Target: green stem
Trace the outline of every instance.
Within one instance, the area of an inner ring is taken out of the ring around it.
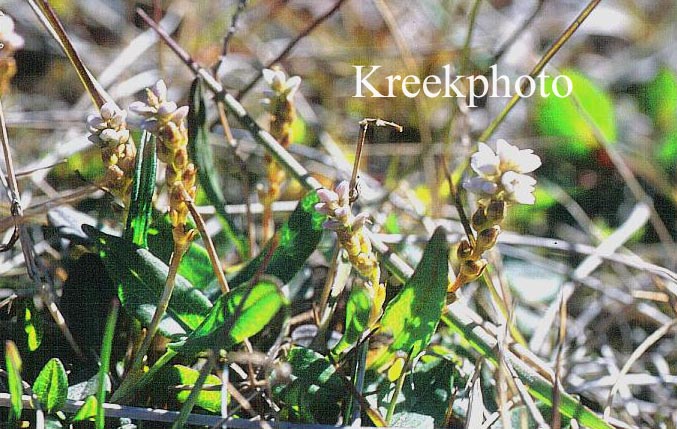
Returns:
[[[200,371],[198,378],[194,384],[188,397],[181,409],[178,417],[172,425],[172,429],[179,429],[184,427],[198,398],[203,386],[215,363],[214,354],[213,350],[209,350],[208,355],[208,362]]]
[[[108,375],[112,351],[112,346],[119,309],[119,301],[114,299],[106,322],[101,353],[101,362],[98,375],[97,406],[95,421],[95,428],[102,429],[105,427],[105,417],[104,406],[106,394],[106,382]]]
[[[398,378],[395,390],[389,404],[386,417],[386,421],[387,425],[390,425],[394,414],[398,399],[402,390],[405,378],[408,371],[409,363],[407,359],[407,362],[404,366],[400,375]]]
[[[125,379],[120,387],[115,391],[111,397],[111,402],[116,403],[124,402],[128,398],[134,393],[147,385],[154,375],[172,359],[178,354],[173,349],[168,349],[153,365],[153,366],[138,379],[132,380],[131,374]]]
[[[591,0],[587,6],[555,41],[546,52],[545,54],[528,75],[533,79],[544,69],[547,64],[570,38],[602,0]],[[478,141],[485,142],[493,135],[497,128],[504,120],[513,108],[521,98],[519,93],[523,93],[531,80],[525,80],[522,91],[516,93],[510,100],[503,110],[490,124],[480,136]]]

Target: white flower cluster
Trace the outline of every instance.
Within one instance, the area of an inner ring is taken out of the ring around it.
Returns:
[[[24,39],[15,32],[15,26],[14,22],[10,16],[4,15],[0,10],[0,57],[10,55],[15,51],[23,47],[24,43]]]
[[[264,105],[269,106],[273,104],[273,100],[277,98],[284,98],[289,101],[291,100],[298,89],[302,80],[299,76],[295,76],[287,78],[283,70],[263,69],[263,77],[269,87],[262,92],[266,98],[263,101]]]
[[[172,121],[177,126],[181,126],[183,120],[187,115],[189,110],[188,106],[178,107],[175,102],[167,100],[167,88],[164,80],[160,80],[147,91],[147,102],[135,101],[129,105],[129,110],[134,113],[144,118],[141,127],[146,130],[153,132],[157,130]]]
[[[535,171],[541,164],[541,159],[530,149],[521,150],[502,139],[498,139],[495,153],[486,143],[479,143],[479,149],[471,158],[471,167],[478,175],[464,183],[464,188],[478,195],[481,200],[488,199],[496,199],[514,203],[527,204],[532,204],[536,201],[533,193],[535,189],[536,180],[526,174]]]
[[[342,181],[336,187],[334,191],[323,188],[317,190],[317,194],[321,202],[315,205],[315,209],[322,214],[328,215],[328,219],[324,222],[323,227],[337,232],[357,232],[365,225],[369,218],[368,213],[361,213],[356,216],[352,216],[349,199],[349,185],[348,181]]]
[[[93,114],[88,116],[87,121],[88,130],[92,133],[88,138],[93,143],[103,147],[113,144],[125,144],[129,139],[130,133],[126,126],[126,122],[127,112],[118,108],[114,103],[108,102],[103,105],[100,110],[100,114]]]

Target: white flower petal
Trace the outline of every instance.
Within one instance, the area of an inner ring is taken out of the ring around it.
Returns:
[[[263,69],[262,71],[264,80],[270,85],[272,85],[274,79],[277,72],[271,69]]]
[[[155,83],[151,89],[152,93],[162,102],[162,101],[166,100],[167,94],[167,87],[165,82],[161,79]]]
[[[477,194],[481,196],[488,195],[492,195],[496,193],[499,187],[495,183],[484,178],[478,176],[470,179],[463,184],[463,187],[470,192]]]
[[[344,180],[345,181],[341,181],[335,188],[335,191],[338,197],[338,201],[340,205],[346,205],[348,204],[349,194],[349,182]]]
[[[479,142],[478,151],[471,156],[471,167],[477,174],[485,176],[496,175],[499,171],[499,158],[487,144]]]
[[[326,203],[334,202],[337,203],[339,199],[338,195],[333,191],[323,188],[321,188],[317,190],[317,194],[320,199],[321,202]]]

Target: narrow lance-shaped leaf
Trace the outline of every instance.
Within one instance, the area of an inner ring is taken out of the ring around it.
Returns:
[[[13,427],[17,425],[21,416],[22,410],[22,398],[23,390],[21,376],[21,371],[22,363],[20,355],[15,343],[12,341],[6,341],[5,346],[5,362],[7,370],[7,381],[10,395],[9,426]]]
[[[41,371],[33,384],[33,390],[42,405],[48,413],[53,413],[60,410],[66,402],[68,391],[68,378],[64,367],[60,360],[56,358],[51,358]]]
[[[229,283],[233,287],[244,283],[252,279],[256,274],[266,274],[274,276],[279,279],[285,284],[289,282],[303,266],[307,259],[317,246],[323,231],[322,224],[327,217],[314,210],[315,204],[319,202],[316,192],[312,191],[303,197],[285,224],[277,231],[275,236],[264,248],[259,255],[248,263]]]
[[[185,355],[193,355],[207,349],[223,350],[229,350],[249,337],[261,331],[287,302],[275,282],[265,279],[253,285],[242,285],[221,296],[216,302],[202,324],[185,340],[178,343],[170,344],[169,349]]]
[[[168,266],[148,251],[137,246],[122,238],[105,234],[90,226],[83,225],[83,229],[87,235],[95,239],[97,248],[110,276],[118,285],[118,295],[124,308],[146,326],[150,323],[165,284],[168,272]],[[166,313],[159,326],[159,331],[163,336],[172,337],[185,335],[200,325],[212,306],[211,302],[197,289],[181,276],[177,276],[173,294]]]
[[[130,206],[126,225],[123,237],[144,248],[147,248],[147,233],[151,221],[152,205],[152,201],[155,188],[157,163],[155,137],[144,131],[141,138],[136,160],[136,165],[131,195]]]
[[[427,347],[438,324],[446,301],[446,293],[448,282],[448,249],[445,229],[438,227],[425,248],[422,258],[412,277],[407,281],[402,289],[387,306],[381,320],[381,332],[393,337],[391,344],[370,357],[368,365],[374,368],[378,368],[388,363],[397,352],[402,352],[407,355],[416,356]]]
[[[346,306],[346,318],[344,335],[341,338],[332,351],[335,354],[339,354],[357,342],[368,327],[369,318],[370,314],[371,304],[368,292],[364,287],[355,286],[351,291]]]
[[[206,128],[206,108],[202,92],[200,79],[196,78],[192,83],[189,103],[190,109],[187,119],[189,138],[188,146],[197,168],[199,183],[203,188],[210,202],[214,205],[217,214],[222,221],[224,231],[237,249],[240,256],[244,257],[248,253],[246,241],[237,231],[231,217],[225,210],[226,202],[219,179],[219,175],[212,149],[209,143],[208,132]]]

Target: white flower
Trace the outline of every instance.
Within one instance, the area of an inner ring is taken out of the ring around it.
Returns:
[[[476,194],[482,199],[500,199],[510,202],[525,204],[532,204],[536,201],[533,195],[536,180],[525,174],[535,171],[541,164],[540,158],[530,149],[521,150],[500,138],[497,142],[497,148],[495,153],[486,143],[479,143],[478,150],[471,158],[471,168],[479,175],[470,179],[463,184],[465,189]]]
[[[284,73],[284,72],[278,69],[263,69],[263,79],[267,82],[269,89],[264,90],[264,94],[267,98],[268,102],[275,97],[284,97],[288,100],[291,100],[298,89],[302,80],[299,76],[295,76],[287,78]]]
[[[89,115],[87,119],[87,125],[91,135],[87,138],[92,142],[101,146],[105,145],[108,146],[110,143],[123,144],[129,140],[129,131],[126,127],[126,112],[119,109],[113,102],[107,102],[101,108],[99,114]]]
[[[356,232],[362,228],[368,222],[369,216],[366,212],[353,216],[352,213],[349,198],[349,181],[342,181],[335,187],[334,191],[323,188],[317,190],[317,194],[321,202],[315,205],[315,210],[329,217],[324,223],[322,227],[339,232]]]
[[[15,27],[14,22],[10,16],[5,15],[0,11],[0,55],[6,55],[23,47],[24,43],[24,39],[14,31]]]
[[[536,180],[530,176],[512,171],[507,171],[502,175],[501,180],[507,201],[523,204],[534,204],[535,200],[533,193],[535,189]]]
[[[164,80],[160,80],[146,91],[147,98],[147,102],[138,101],[131,103],[128,108],[130,112],[140,116],[144,119],[140,125],[143,129],[150,130],[156,130],[159,122],[165,124],[169,122],[173,122],[180,126],[182,122],[189,112],[188,106],[178,107],[176,103],[167,100],[167,88]]]
[[[541,159],[530,149],[521,150],[515,146],[511,145],[506,141],[500,138],[497,142],[497,154],[500,161],[500,170],[504,172],[507,171],[514,171],[518,173],[531,173],[541,166]]]

